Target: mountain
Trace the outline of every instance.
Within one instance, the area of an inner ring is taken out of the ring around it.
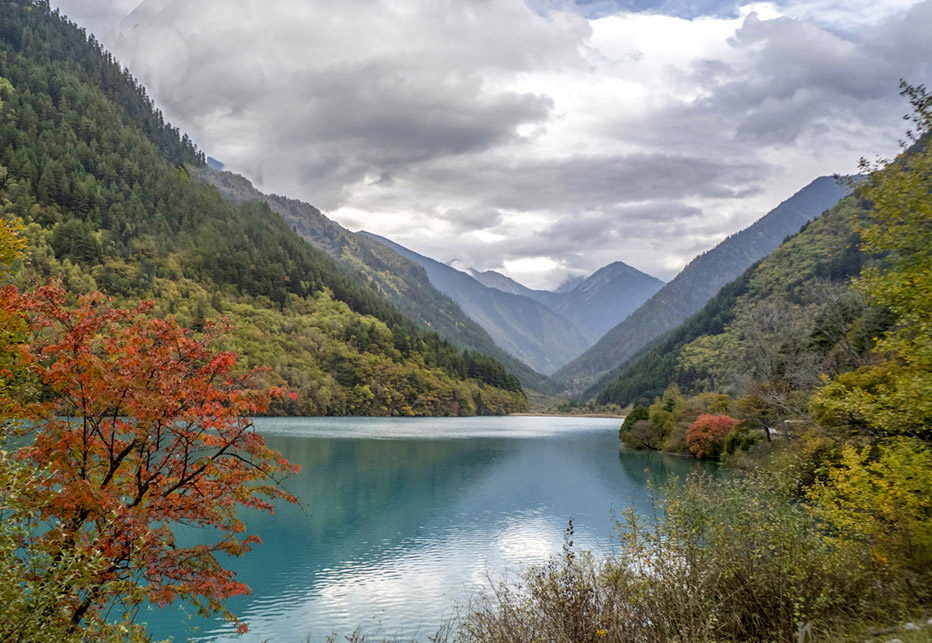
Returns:
[[[586,277],[580,275],[576,276],[568,277],[552,292],[559,293],[565,293],[572,290],[585,281]]]
[[[640,307],[653,295],[664,286],[664,282],[619,261],[605,266],[570,290],[562,293],[555,293],[558,298],[551,306],[556,311],[592,336],[597,338],[602,336]]]
[[[283,218],[299,235],[356,273],[371,287],[393,304],[399,311],[425,329],[435,332],[442,338],[463,349],[480,352],[500,362],[528,388],[545,393],[552,392],[549,379],[498,346],[482,326],[465,314],[457,303],[434,287],[422,267],[386,245],[363,234],[353,233],[327,217],[312,205],[282,196],[261,194],[246,178],[236,174],[203,168],[197,173],[200,179],[214,186],[226,197],[236,202],[262,202]]]
[[[860,363],[849,361],[869,349],[871,338],[881,335],[885,317],[884,312],[865,308],[861,299],[848,290],[848,280],[859,273],[867,257],[858,251],[859,238],[851,223],[860,210],[856,197],[848,196],[719,291],[698,313],[642,350],[595,396],[602,404],[649,404],[671,384],[677,384],[684,393],[712,390],[745,396],[748,378],[757,382],[758,395],[765,395],[766,383],[772,379],[792,383],[794,388],[814,387],[823,373],[856,368]],[[781,393],[781,387],[773,387],[767,394]]]
[[[495,360],[472,351],[462,351],[408,319],[357,274],[307,242],[263,202],[237,203],[222,197],[216,188],[191,179],[206,167],[206,159],[189,138],[167,123],[139,84],[98,43],[44,2],[17,0],[0,4],[0,73],[5,79],[0,117],[0,206],[4,215],[24,219],[30,255],[12,278],[20,287],[58,277],[75,294],[103,288],[121,307],[150,299],[156,314],[170,315],[195,331],[222,314],[233,326],[222,347],[238,353],[241,367],[269,365],[268,382],[294,390],[298,399],[281,403],[276,412],[311,415],[460,415],[513,412],[528,407],[519,381]]]
[[[546,306],[555,312],[562,298],[558,293],[549,291],[531,289],[510,278],[495,271],[490,270],[481,272],[470,269],[466,271],[475,279],[484,285],[507,293],[527,297],[536,301]],[[597,337],[591,337],[592,342]]]
[[[571,323],[534,299],[487,287],[468,274],[442,263],[416,253],[385,238],[369,233],[362,232],[423,267],[434,287],[453,298],[468,315],[486,329],[498,345],[539,372],[551,373],[584,350],[591,340]]]
[[[504,275],[494,271],[468,271],[471,276],[484,285],[512,294],[528,297],[546,306],[569,321],[590,338],[589,345],[636,310],[665,284],[661,281],[619,261],[603,267],[587,278],[568,280],[556,292],[530,289]]]
[[[833,177],[821,177],[811,183],[749,227],[731,236],[712,249],[696,258],[680,273],[622,322],[610,330],[592,347],[579,357],[560,369],[554,376],[555,381],[569,390],[578,392],[612,369],[617,368],[652,340],[673,329],[704,306],[722,287],[736,278],[750,266],[771,252],[789,235],[839,201],[847,191]]]
[[[485,286],[492,288],[511,294],[526,296],[530,296],[537,293],[546,291],[536,291],[525,286],[501,273],[491,270],[482,272],[469,268],[464,271]]]

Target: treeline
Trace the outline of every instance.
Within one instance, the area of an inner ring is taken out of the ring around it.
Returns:
[[[690,317],[699,312],[719,291],[777,248],[787,237],[793,235],[804,225],[838,203],[849,192],[844,182],[832,177],[820,177],[779,205],[749,227],[728,237],[713,248],[696,257],[671,281],[641,307],[609,332],[591,349],[555,374],[554,378],[572,387],[588,389],[584,395],[595,395],[617,377],[622,367],[643,353],[651,342],[661,341],[666,334],[675,330]]]
[[[292,336],[286,319],[309,307],[322,316],[321,295],[346,305],[355,321],[327,331],[328,340],[309,352],[336,370],[343,348],[440,375],[447,381],[470,380],[489,395],[474,394],[470,403],[403,404],[392,396],[384,405],[312,404],[301,408],[328,413],[436,413],[505,412],[526,406],[519,382],[494,361],[474,353],[464,353],[435,334],[422,331],[346,269],[299,237],[280,217],[262,203],[234,204],[222,198],[215,188],[193,181],[189,172],[204,164],[204,157],[187,138],[165,122],[139,84],[81,30],[51,10],[47,2],[14,1],[0,5],[0,75],[7,80],[0,89],[4,103],[0,134],[4,217],[23,219],[33,248],[20,281],[61,276],[76,293],[99,288],[126,301],[153,298],[165,313],[189,314],[188,322],[197,323],[207,314],[228,313],[235,326],[237,305],[265,309],[282,319],[267,336],[268,346],[255,345],[254,354],[268,353],[276,333]],[[375,376],[373,369],[358,363],[352,377],[341,377],[338,387],[363,387]],[[287,385],[306,380],[297,371],[276,373]],[[371,335],[372,318],[384,324],[389,340]],[[418,381],[419,392],[428,395],[435,381],[430,376]],[[286,341],[278,351],[298,350]]]
[[[699,313],[641,353],[596,400],[649,410],[631,414],[620,435],[631,447],[690,452],[685,433],[703,413],[721,413],[741,419],[734,439],[748,443],[749,433],[768,440],[811,422],[810,400],[825,380],[857,369],[874,360],[876,341],[897,324],[889,309],[852,286],[852,279],[871,267],[882,265],[882,259],[862,249],[860,230],[871,217],[870,205],[854,194],[804,228],[734,282],[728,285]]]
[[[243,177],[229,172],[219,172],[204,168],[197,173],[197,178],[217,187],[223,196],[238,202],[264,202],[301,236],[348,268],[357,278],[397,308],[405,317],[464,350],[491,357],[520,379],[522,386],[545,391],[550,381],[503,351],[476,322],[466,316],[455,302],[432,287],[424,269],[384,245],[362,234],[350,232],[309,204],[277,195],[263,195]]]

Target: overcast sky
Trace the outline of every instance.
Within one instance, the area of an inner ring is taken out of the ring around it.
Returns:
[[[897,80],[932,84],[932,0],[792,0],[753,4],[708,0],[218,0],[52,0],[65,13],[97,35],[148,88],[164,112],[208,153],[252,180],[260,189],[306,200],[351,229],[371,230],[437,259],[483,270],[495,268],[533,287],[553,286],[618,259],[665,280],[673,277],[692,257],[746,226],[819,175],[853,171],[860,156],[892,155],[905,128]]]

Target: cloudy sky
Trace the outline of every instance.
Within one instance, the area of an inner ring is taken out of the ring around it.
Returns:
[[[375,231],[431,257],[481,269],[498,269],[533,287],[546,287],[619,259],[666,280],[676,274],[689,259],[752,222],[819,175],[853,171],[860,156],[892,155],[904,129],[898,79],[932,84],[932,0],[784,0],[759,4],[716,0],[201,0],[52,0],[65,13],[97,35],[150,90],[160,107],[208,153],[252,180],[260,189],[306,200],[350,228]]]

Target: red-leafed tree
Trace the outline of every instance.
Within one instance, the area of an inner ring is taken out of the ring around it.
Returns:
[[[721,453],[726,437],[739,422],[737,419],[724,415],[702,414],[690,426],[687,431],[687,441],[690,451],[697,457],[701,459],[717,459]]]
[[[243,555],[259,540],[246,534],[237,510],[245,507],[272,511],[274,500],[296,500],[277,484],[281,477],[296,470],[255,432],[249,417],[262,413],[278,391],[250,389],[250,375],[234,376],[236,356],[210,349],[219,331],[212,326],[196,336],[169,319],[154,318],[147,303],[130,310],[118,309],[100,292],[73,299],[54,283],[24,294],[11,287],[0,292],[0,307],[8,315],[21,318],[26,329],[21,341],[14,347],[21,371],[30,375],[39,400],[21,404],[12,411],[25,420],[29,437],[15,455],[22,463],[42,472],[20,502],[39,511],[44,528],[30,533],[20,545],[26,551],[41,553],[48,562],[44,574],[76,558],[92,561],[92,571],[61,595],[55,611],[66,614],[75,629],[106,614],[117,603],[131,611],[147,600],[160,604],[187,599],[203,613],[219,612],[234,619],[224,606],[224,599],[250,590],[221,565],[217,554]],[[171,529],[180,524],[209,528],[218,534],[216,543],[182,547]],[[24,580],[37,585],[42,578]]]

